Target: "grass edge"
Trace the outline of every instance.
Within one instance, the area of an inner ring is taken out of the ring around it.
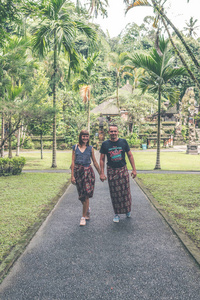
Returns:
[[[188,235],[186,235],[179,227],[176,223],[168,214],[153,196],[143,183],[142,180],[136,177],[135,180],[136,183],[139,187],[144,193],[147,197],[147,198],[150,202],[160,214],[166,222],[168,225],[176,235],[181,242],[184,247],[193,258],[199,267],[200,267],[200,252],[198,248]]]
[[[71,182],[70,178],[62,187],[56,196],[52,198],[48,206],[43,209],[38,217],[38,221],[36,222],[29,228],[27,230],[24,234],[22,239],[14,246],[8,254],[3,260],[0,265],[0,284],[6,276],[11,268],[24,251],[27,246],[35,235],[44,222],[50,214],[58,202],[59,200],[64,194]]]

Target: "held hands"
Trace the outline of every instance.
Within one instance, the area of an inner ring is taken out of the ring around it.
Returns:
[[[105,180],[108,178],[104,175],[106,174],[100,174],[100,179],[103,183],[104,181]]]

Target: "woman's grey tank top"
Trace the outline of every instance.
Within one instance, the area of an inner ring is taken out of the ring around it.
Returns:
[[[87,146],[84,152],[83,153],[79,150],[78,146],[74,145],[73,148],[73,149],[75,152],[75,164],[82,165],[86,167],[88,167],[91,163],[92,147],[93,146]]]

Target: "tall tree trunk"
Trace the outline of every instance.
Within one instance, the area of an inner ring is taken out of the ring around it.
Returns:
[[[56,79],[57,71],[57,45],[56,36],[56,32],[54,32],[54,66],[53,83],[53,106],[54,110],[53,123],[53,141],[52,158],[52,168],[57,168],[56,157],[56,83],[57,77]]]
[[[192,52],[192,51],[185,41],[183,37],[179,31],[174,25],[168,18],[165,14],[162,8],[158,6],[155,0],[152,0],[153,5],[155,9],[159,14],[167,23],[168,24],[172,27],[174,31],[181,41],[190,57],[194,63],[197,68],[200,69],[200,66],[197,60]]]
[[[183,57],[174,43],[174,42],[168,28],[166,23],[164,19],[162,17],[162,21],[165,28],[167,32],[171,43],[176,53],[180,59],[183,65],[186,69],[193,81],[195,82],[199,89],[200,89],[200,84],[199,82],[190,69]]]
[[[4,144],[3,143],[5,135],[5,131],[4,120],[4,114],[2,111],[2,119],[1,134],[1,146],[2,144],[1,149],[1,156],[3,159],[4,155]]]
[[[88,96],[88,131],[90,134],[90,100]]]
[[[23,147],[26,133],[26,127],[22,125],[21,128],[22,140],[21,147]]]
[[[16,156],[19,156],[20,144],[20,129],[19,127],[17,134],[17,143],[16,152]]]
[[[159,86],[158,99],[158,117],[157,132],[157,151],[156,164],[154,169],[161,169],[160,164],[160,126],[161,118],[160,114],[161,106],[161,90]]]
[[[41,130],[40,138],[41,150],[41,159],[43,159],[43,135]]]
[[[117,74],[117,106],[119,110],[119,74]]]
[[[9,149],[8,157],[11,158],[12,158],[12,143],[11,145],[12,141],[11,128],[11,116],[9,119],[9,137],[8,141]]]

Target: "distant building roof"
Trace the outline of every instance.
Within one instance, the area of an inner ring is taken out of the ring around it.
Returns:
[[[177,114],[178,112],[176,106],[177,105],[168,107],[167,112],[166,110],[165,114]]]
[[[119,111],[116,105],[116,99],[110,99],[108,100],[107,100],[103,102],[99,105],[93,109],[92,108],[91,113],[96,114],[102,113],[104,115],[108,115],[112,116],[115,115],[119,115]]]
[[[103,102],[92,110],[91,109],[91,113],[97,114],[102,113],[104,115],[114,116],[119,115],[119,110],[116,104],[116,99],[110,99]],[[132,89],[132,85],[130,85],[128,79],[126,85],[125,85],[119,90],[124,90],[130,93],[132,93],[133,87]]]
[[[133,86],[129,84],[129,83],[128,79],[126,85],[124,85],[121,89],[121,90],[125,90],[131,93],[133,92]]]

